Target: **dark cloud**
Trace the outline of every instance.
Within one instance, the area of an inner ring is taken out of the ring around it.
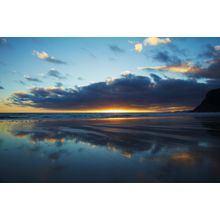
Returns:
[[[57,64],[66,64],[66,62],[61,60],[55,59],[57,58],[49,57],[46,59],[45,58],[46,61]]]
[[[47,76],[51,76],[59,79],[63,79],[66,78],[63,74],[58,71],[54,69],[50,69],[47,74],[49,75]]]
[[[30,106],[38,108],[65,110],[80,110],[122,107],[137,108],[151,108],[187,106],[193,107],[198,105],[208,90],[219,87],[220,83],[210,81],[208,84],[203,83],[199,83],[195,80],[168,79],[164,80],[154,74],[149,77],[130,74],[116,79],[103,82],[93,83],[89,85],[80,87],[76,87],[73,89],[53,88],[42,88],[36,87],[31,89],[28,93],[18,92],[13,94],[10,98],[11,103],[20,106]],[[150,78],[154,76],[154,81]]]
[[[183,74],[185,74],[189,77],[194,78],[198,78],[213,79],[220,80],[220,58],[216,58],[216,59],[209,60],[208,63],[209,65],[207,67],[203,67],[194,65],[193,67],[189,68],[190,69]]]
[[[154,74],[150,74],[151,78],[155,81],[153,82],[157,82],[156,83],[160,81],[161,79],[158,75]]]
[[[78,77],[77,79],[81,81],[84,80],[83,77]]]
[[[139,67],[136,69],[140,70],[144,70],[149,71],[149,70],[153,71],[172,72],[178,73],[186,76],[189,78],[200,79],[198,78],[211,79],[215,79],[219,80],[220,78],[220,58],[215,58],[207,61],[206,66],[202,65],[198,61],[196,64],[192,64],[190,61],[182,63],[178,65],[170,65],[147,67],[149,66],[143,67]]]
[[[39,59],[44,60],[48,62],[50,62],[56,64],[66,64],[66,62],[61,60],[49,55],[48,53],[43,51],[41,52],[34,50],[32,53],[33,55],[38,57]]]
[[[116,45],[109,45],[110,50],[114,52],[115,53],[119,53],[117,54],[121,53],[125,53],[125,50]]]
[[[220,58],[218,59],[214,59],[210,61],[209,60],[210,64],[207,68],[200,69],[202,70],[197,74],[195,74],[192,76],[197,77],[202,77],[210,79],[220,79]]]
[[[206,45],[205,50],[197,56],[199,57],[197,58],[207,58],[207,67],[203,67],[200,65],[198,69],[199,70],[195,72],[197,73],[193,73],[189,71],[186,73],[192,77],[197,78],[216,79],[220,79],[220,46],[218,45],[214,46],[210,45]]]
[[[58,82],[54,85],[57,87],[62,87],[63,85],[63,83],[59,82]]]
[[[200,53],[198,57],[201,58],[206,58],[213,59],[220,58],[220,50],[216,50],[215,47],[209,44],[205,46],[205,50],[201,53]]]
[[[167,51],[158,51],[158,52],[153,58],[158,61],[161,62],[162,62],[168,65],[180,65],[182,63],[181,59],[176,56],[174,56],[170,55]]]
[[[176,44],[169,44],[167,45],[170,49],[171,50],[176,54],[183,55],[181,56],[186,56],[187,52],[186,49],[179,48]]]
[[[42,82],[40,79],[29,76],[24,76],[25,79],[32,82]]]

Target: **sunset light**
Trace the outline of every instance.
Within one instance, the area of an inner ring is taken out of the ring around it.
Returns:
[[[219,172],[220,162],[217,156],[219,152],[219,122],[220,102],[220,38],[202,38],[148,37],[73,38],[6,38],[0,38],[0,77],[0,145],[0,160],[3,168],[0,176],[3,181],[29,182],[140,182],[184,182],[219,181]],[[20,166],[11,166],[16,163]],[[162,176],[161,171],[166,171]]]

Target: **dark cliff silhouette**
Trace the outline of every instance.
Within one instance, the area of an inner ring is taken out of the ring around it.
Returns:
[[[193,111],[196,112],[220,112],[220,89],[215,89],[210,91],[206,94],[206,95],[205,99],[202,101],[200,105],[196,107]]]

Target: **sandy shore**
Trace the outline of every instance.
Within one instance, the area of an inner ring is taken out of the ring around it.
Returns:
[[[6,168],[11,175],[10,178],[5,172],[1,173],[2,181],[21,182],[216,182],[220,181],[218,173],[220,170],[220,122],[219,118],[211,117],[212,118],[204,117],[199,118],[191,117],[148,117],[146,118],[83,119],[65,120],[22,120],[0,121],[0,126],[1,134],[0,139],[1,151],[4,151],[5,156],[0,163],[0,168]],[[41,177],[41,169],[52,169],[51,166],[66,167],[61,170],[57,169],[48,175],[46,181],[28,172],[33,162],[35,160],[35,168]],[[19,163],[19,159],[24,158],[26,167],[18,169],[8,164],[13,154],[14,162]],[[27,173],[26,179],[17,176],[14,172],[21,173]],[[40,155],[44,155],[44,161],[35,159]],[[72,173],[73,165],[75,166],[75,174]],[[27,157],[27,151],[31,156]],[[115,167],[117,164],[120,168]]]

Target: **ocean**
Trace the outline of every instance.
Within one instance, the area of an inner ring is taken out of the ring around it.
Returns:
[[[85,119],[106,118],[131,118],[152,117],[181,117],[185,116],[198,117],[212,117],[216,116],[216,117],[220,116],[220,113],[216,112],[211,113],[191,112],[174,112],[176,113],[169,112],[165,112],[163,113],[0,113],[0,120],[35,120],[64,119]]]

